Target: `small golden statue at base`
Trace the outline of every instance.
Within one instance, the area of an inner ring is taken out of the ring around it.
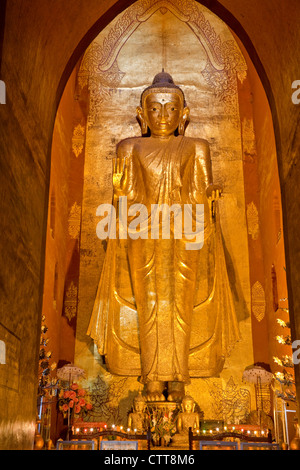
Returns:
[[[135,431],[136,432],[141,433],[146,432],[148,427],[147,422],[147,414],[145,413],[145,409],[146,403],[145,399],[142,395],[140,391],[138,395],[134,399],[133,408],[133,412],[129,413],[128,420],[128,428]]]
[[[189,443],[189,427],[193,430],[199,429],[199,413],[195,412],[195,402],[192,397],[187,395],[183,398],[182,403],[182,412],[179,413],[177,419],[177,432],[173,438],[173,445],[181,445],[186,447]]]

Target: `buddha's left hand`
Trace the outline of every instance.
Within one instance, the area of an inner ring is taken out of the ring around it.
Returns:
[[[216,184],[210,184],[206,189],[206,194],[207,198],[212,200],[213,201],[217,201],[222,195],[222,188],[220,185]]]

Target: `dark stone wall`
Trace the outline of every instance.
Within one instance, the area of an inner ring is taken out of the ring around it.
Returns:
[[[15,446],[23,448],[30,446],[34,429],[35,409],[34,405],[37,386],[35,378],[36,371],[41,303],[40,293],[42,288],[43,230],[45,182],[45,176],[36,162],[32,151],[16,117],[6,111],[11,107],[9,98],[7,104],[0,107],[0,135],[1,147],[0,180],[1,201],[0,282],[0,324],[1,338],[6,344],[6,364],[0,365],[0,399],[1,403],[0,418],[1,423],[0,440],[0,448],[10,448]],[[11,432],[14,437],[12,442]]]
[[[58,2],[38,1],[32,0],[29,7],[27,2],[17,1],[7,2],[0,77],[6,84],[7,105],[0,105],[0,210],[1,216],[0,261],[0,338],[6,344],[6,364],[0,364],[0,449],[31,449],[33,445],[36,412],[37,370],[43,291],[45,240],[46,236],[50,159],[54,121],[62,89],[60,82],[68,62],[79,42],[103,13],[111,6],[113,2],[90,1],[88,7],[85,1]],[[86,46],[94,37],[88,36]],[[73,70],[70,66],[67,75]]]

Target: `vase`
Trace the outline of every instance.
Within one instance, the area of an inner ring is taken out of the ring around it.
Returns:
[[[290,450],[300,450],[300,438],[296,437],[291,441],[290,446]]]
[[[39,431],[39,425],[41,422],[41,420],[37,420],[36,423],[36,429],[34,441],[34,450],[42,450],[44,446],[44,440],[42,436]]]

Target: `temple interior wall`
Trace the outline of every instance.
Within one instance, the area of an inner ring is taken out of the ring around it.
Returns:
[[[1,2],[0,29],[1,79],[5,81],[7,94],[6,105],[0,105],[1,189],[1,232],[1,338],[6,344],[7,363],[0,365],[1,428],[0,433],[0,448],[5,449],[32,449],[36,414],[37,355],[39,347],[44,278],[46,234],[52,141],[55,118],[61,95],[67,81],[80,56],[102,28],[130,2],[91,0],[87,3],[79,0],[51,4],[46,0],[32,0],[30,6],[19,0],[12,2]],[[298,0],[291,0],[287,8],[285,0],[275,2],[221,0],[205,2],[229,23],[243,41],[263,82],[272,114],[266,127],[274,127],[283,206],[282,225],[287,260],[286,264],[293,339],[299,338],[300,325],[298,315],[300,296],[299,229],[298,225],[299,203],[299,107],[291,102],[291,83],[298,78],[299,53],[295,20],[299,14]],[[259,111],[260,101],[255,82],[252,82],[254,101],[254,121],[257,146],[263,145],[261,132],[265,118]],[[276,256],[269,254],[266,272],[269,277],[271,263],[276,262],[278,276],[283,279],[282,267],[284,263],[282,251]],[[265,217],[270,215],[270,224],[274,223],[271,216],[271,201],[262,204]],[[264,234],[265,246],[268,246],[269,230]],[[271,141],[264,143],[265,153],[269,155],[268,147]],[[270,305],[270,293],[266,290],[266,299]],[[74,329],[69,338],[75,342]],[[273,313],[270,309],[270,320]]]

